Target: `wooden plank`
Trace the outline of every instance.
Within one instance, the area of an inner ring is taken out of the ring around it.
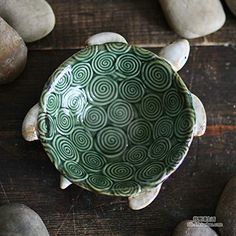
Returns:
[[[49,0],[48,2],[51,4],[55,12],[57,21],[55,29],[49,36],[38,42],[29,45],[30,50],[43,49],[73,49],[82,47],[86,39],[90,36],[98,32],[111,31],[121,33],[130,43],[147,47],[159,47],[171,42],[180,37],[171,30],[167,24],[164,17],[159,4],[157,0],[119,0],[115,1],[111,0],[102,0],[98,1],[90,0],[66,0],[68,1]],[[231,14],[225,5],[225,9],[227,14],[227,20],[224,27],[217,32],[206,37],[193,40],[191,40],[191,45],[236,45],[236,18]]]
[[[129,209],[125,198],[103,196],[92,193],[73,186],[63,191],[59,189],[59,175],[45,154],[39,142],[29,143],[25,142],[21,136],[21,123],[28,109],[37,102],[44,84],[55,68],[64,60],[77,50],[60,50],[30,51],[27,67],[21,77],[12,84],[0,87],[1,112],[0,121],[0,202],[20,202],[28,205],[34,209],[41,215],[47,226],[51,235],[69,236],[74,235],[161,235],[165,236],[170,235],[177,223],[185,219],[190,219],[195,215],[214,215],[216,204],[223,187],[230,177],[235,174],[236,156],[235,146],[236,142],[236,97],[235,93],[236,55],[234,47],[193,47],[188,64],[179,72],[189,87],[205,104],[208,118],[208,128],[207,135],[199,138],[195,138],[188,155],[183,164],[165,183],[158,198],[153,204],[141,211],[133,211]],[[150,49],[155,52],[160,49]]]

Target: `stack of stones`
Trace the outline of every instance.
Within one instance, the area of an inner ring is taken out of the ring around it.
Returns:
[[[36,41],[44,37],[52,31],[54,27],[55,23],[55,16],[52,9],[48,3],[44,0],[0,0],[0,84],[4,84],[8,83],[12,81],[20,75],[24,68],[26,64],[27,58],[27,48],[25,44]]]

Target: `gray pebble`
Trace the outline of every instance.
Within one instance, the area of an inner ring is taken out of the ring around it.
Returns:
[[[0,16],[8,22],[19,34],[23,38],[25,42],[32,42],[40,39],[44,37],[52,31],[54,27],[55,23],[55,17],[52,9],[50,5],[44,0],[0,0]]]
[[[49,234],[42,220],[36,212],[26,206],[22,204],[8,204],[0,207],[0,236],[49,236]]]
[[[17,78],[20,75],[24,68],[26,63],[27,57],[27,48],[23,40],[15,30],[10,26],[0,17],[0,84],[5,84],[10,82]]]
[[[221,196],[217,206],[216,213],[217,221],[223,223],[223,227],[219,228],[220,232],[221,232],[222,236],[236,236],[236,176],[229,181],[224,190]]]
[[[193,221],[189,220],[184,220],[186,221],[183,221],[176,227],[174,231],[173,236],[217,236],[216,232],[208,226],[205,224],[201,224],[201,226],[197,227],[195,225]]]

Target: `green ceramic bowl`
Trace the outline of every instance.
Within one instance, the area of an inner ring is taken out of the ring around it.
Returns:
[[[172,173],[183,160],[188,150],[192,135],[195,122],[195,113],[192,106],[191,95],[179,76],[166,61],[151,52],[138,47],[120,43],[107,43],[107,44],[88,47],[78,52],[63,63],[53,74],[45,86],[40,101],[40,110],[38,118],[38,124],[39,136],[45,150],[57,169],[70,181],[86,189],[96,191],[103,194],[122,196],[130,196],[138,193],[147,188],[155,187]]]

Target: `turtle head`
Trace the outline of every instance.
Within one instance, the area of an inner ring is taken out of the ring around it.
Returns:
[[[172,67],[175,71],[179,71],[185,64],[187,61],[189,56],[190,48],[189,42],[185,39],[180,39],[182,40],[178,40],[165,47],[159,52],[159,56],[160,56],[170,63]]]

